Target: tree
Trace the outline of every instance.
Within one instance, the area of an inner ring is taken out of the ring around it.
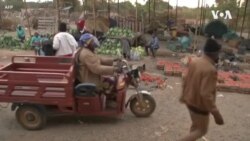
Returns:
[[[74,6],[73,7],[74,10],[80,9],[80,1],[78,0],[60,0],[60,7]],[[53,0],[54,6],[56,4],[56,0]]]
[[[73,9],[76,10],[80,8],[80,1],[78,0],[61,0],[64,7],[69,6],[73,6]]]
[[[217,8],[215,8],[221,11],[230,10],[230,11],[232,15],[232,16],[236,16],[238,7],[239,6],[237,0],[216,0],[217,4]]]
[[[4,8],[4,2],[1,0],[0,1],[0,23],[2,20],[2,11]]]
[[[136,12],[135,6],[129,1],[125,1],[127,2],[121,2],[120,5],[120,14],[124,15],[128,14],[126,15],[135,15],[135,10]]]
[[[168,7],[169,5],[170,9],[174,9],[173,8],[169,3],[162,0],[155,0],[155,7],[157,8],[154,8],[158,11],[160,11],[164,10],[165,11]],[[148,13],[149,1],[150,0],[147,0],[146,5],[145,3],[144,7],[145,13],[147,11]],[[152,10],[154,7],[153,0],[151,0],[150,9]]]

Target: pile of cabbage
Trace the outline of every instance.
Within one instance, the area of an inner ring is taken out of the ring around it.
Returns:
[[[134,37],[134,34],[131,30],[127,29],[123,29],[116,27],[114,28],[110,28],[109,30],[105,35],[108,37],[126,37],[130,38]]]
[[[122,56],[122,49],[121,44],[119,40],[120,39],[106,39],[101,45],[99,49],[97,49],[97,53],[100,54],[109,55],[118,56]]]
[[[11,36],[8,36],[4,35],[0,37],[0,48],[11,48],[12,49],[17,48],[21,48],[21,44],[19,40]]]
[[[122,57],[123,52],[122,47],[122,46],[119,39],[107,39],[101,44],[100,48],[97,49],[97,53],[99,54],[115,56]],[[145,49],[143,47],[139,46],[137,47],[131,47],[130,54],[130,58],[133,60],[139,60],[143,59],[143,58],[146,54]]]
[[[132,47],[130,53],[130,59],[132,60],[136,60],[134,61],[139,60],[143,59],[143,58],[146,54],[145,49],[143,47],[139,46],[137,47]]]
[[[124,37],[128,38],[132,38],[134,37],[134,33],[131,30],[127,29],[116,28],[118,27],[114,28],[110,28],[110,30],[104,35],[108,38],[102,42],[100,47],[101,48],[97,49],[97,53],[100,54],[106,55],[117,56],[122,57],[123,51],[121,43],[119,38]],[[141,60],[146,53],[145,52],[144,48],[139,46],[140,47],[132,47],[130,53],[130,58],[133,60]]]

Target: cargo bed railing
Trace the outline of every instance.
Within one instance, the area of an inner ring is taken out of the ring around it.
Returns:
[[[0,73],[0,102],[26,102],[39,103],[51,105],[57,104],[63,106],[72,106],[74,98],[73,99],[74,81],[75,77],[74,76],[74,67],[72,64],[72,58],[56,57],[47,57],[25,56],[16,56],[12,58],[12,64],[8,65],[5,67],[1,68]],[[17,64],[30,64],[28,63],[35,64],[55,64],[62,63],[59,65],[68,65],[67,73],[42,72],[35,72],[15,71],[11,70],[11,66]],[[9,67],[10,70],[4,70]],[[33,61],[31,60],[28,61],[27,59],[33,59]],[[19,61],[16,60],[18,57]]]
[[[64,65],[62,64],[68,65],[72,64],[74,59],[71,57],[63,57],[47,56],[13,56],[11,62],[13,63],[39,63],[37,64],[42,63],[53,64],[57,64]],[[20,59],[19,62],[16,60],[19,59]]]

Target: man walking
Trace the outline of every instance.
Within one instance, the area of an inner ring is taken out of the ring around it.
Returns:
[[[216,124],[223,125],[224,123],[223,119],[215,103],[216,97],[217,71],[215,65],[219,60],[219,54],[221,47],[214,39],[208,39],[204,47],[204,54],[202,57],[194,59],[189,65],[188,71],[186,76],[184,76],[183,88],[183,92],[180,101],[186,104],[190,114],[192,123],[189,135],[181,139],[180,141],[195,141],[203,136],[207,133],[209,121],[209,116],[211,112],[215,120]]]
[[[70,57],[73,56],[74,52],[75,54],[76,49],[78,46],[78,44],[75,39],[71,34],[67,33],[67,27],[66,23],[60,23],[59,28],[59,33],[56,34],[53,40],[53,49],[57,50],[56,51],[56,54],[54,55],[59,56],[63,56],[68,57],[66,56]]]

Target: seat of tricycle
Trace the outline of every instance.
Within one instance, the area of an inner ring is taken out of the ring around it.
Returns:
[[[78,84],[75,88],[75,92],[77,96],[95,96],[97,95],[96,90],[96,85],[92,83],[82,83]]]

